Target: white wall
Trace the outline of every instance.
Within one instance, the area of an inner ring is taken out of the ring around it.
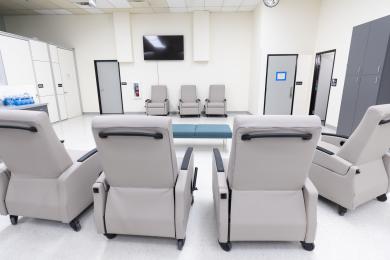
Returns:
[[[198,95],[203,100],[208,97],[208,84],[223,83],[227,86],[228,111],[247,111],[250,80],[250,72],[252,37],[252,12],[242,13],[211,13],[210,18],[210,62],[192,62],[192,14],[137,14],[131,16],[131,24],[133,43],[134,63],[122,63],[120,67],[122,81],[127,81],[128,85],[123,87],[124,107],[126,112],[144,111],[144,100],[150,96],[150,85],[159,83],[167,85],[171,102],[171,109],[176,110],[179,97],[180,84],[196,84],[198,88]],[[93,60],[104,59],[116,59],[116,53],[112,17],[111,15],[88,15],[48,16],[23,16],[5,17],[5,23],[9,32],[32,37],[37,37],[42,40],[56,43],[75,48],[80,80],[80,86],[84,112],[99,112]],[[142,36],[149,34],[183,34],[185,41],[185,61],[174,61],[156,62],[143,60]],[[132,82],[139,82],[142,99],[134,99],[132,89]]]
[[[317,21],[319,13],[320,1],[314,0],[298,0],[290,1],[280,1],[279,5],[274,8],[270,8],[260,5],[254,13],[254,53],[257,60],[252,62],[252,70],[251,93],[257,97],[249,99],[252,114],[253,113],[263,114],[267,56],[269,54],[299,54],[298,61],[297,81],[303,81],[303,85],[296,87],[294,102],[294,114],[303,114],[307,113],[310,100],[305,100],[311,90],[312,80],[313,66],[315,43],[317,32]],[[304,105],[302,101],[306,102]]]
[[[390,0],[377,0],[373,1],[359,0],[322,0],[321,5],[318,27],[318,34],[316,46],[316,52],[334,49],[336,49],[336,56],[333,77],[338,79],[337,87],[331,89],[328,108],[327,119],[326,123],[333,126],[337,126],[344,84],[347,63],[352,32],[354,26],[382,17],[390,14]]]

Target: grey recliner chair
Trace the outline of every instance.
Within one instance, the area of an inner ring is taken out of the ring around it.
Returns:
[[[205,112],[206,116],[213,115],[222,115],[226,117],[227,117],[226,108],[225,87],[225,85],[210,85],[209,92],[209,98],[205,100]]]
[[[234,123],[232,146],[229,160],[223,159],[218,149],[213,149],[212,174],[213,196],[217,225],[219,245],[226,251],[231,250],[231,241],[301,241],[302,247],[309,251],[313,250],[317,223],[317,206],[318,194],[315,187],[308,178],[310,166],[320,134],[321,128],[320,119],[316,116],[235,116]]]
[[[184,157],[177,159],[174,148],[171,127],[171,119],[167,118],[139,116],[105,116],[95,118],[92,123],[93,132],[103,167],[104,172],[93,186],[94,202],[94,216],[98,233],[103,234],[109,239],[115,238],[116,234],[150,236],[176,238],[179,251],[183,246],[185,241],[188,218],[193,199],[192,193],[195,188],[197,170],[194,166],[193,149],[188,147]]]
[[[366,202],[376,198],[380,201],[386,201],[389,188],[390,164],[390,104],[374,106],[369,108],[358,126],[350,137],[340,136],[332,134],[323,134],[317,149],[310,172],[310,178],[318,189],[320,195],[338,204],[338,213],[343,216],[348,209],[352,210]]]
[[[75,231],[79,231],[81,227],[77,217],[92,203],[93,197],[90,188],[98,177],[102,170],[96,154],[96,149],[89,152],[66,150],[61,142],[57,137],[46,113],[33,111],[0,111],[0,157],[5,163],[7,170],[0,173],[0,215],[10,215],[11,223],[16,225],[20,216],[58,221],[69,224]]]
[[[146,112],[147,115],[168,115],[169,113],[169,103],[167,93],[167,87],[164,85],[153,85],[151,89],[151,99],[149,99],[145,100],[145,104]]]
[[[187,115],[195,115],[199,117],[200,117],[201,111],[201,106],[200,99],[197,98],[197,94],[196,87],[195,85],[182,85],[181,88],[181,97],[179,101],[179,112],[181,117]]]

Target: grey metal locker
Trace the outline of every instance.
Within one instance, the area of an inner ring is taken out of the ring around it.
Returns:
[[[367,23],[355,27],[353,28],[353,32],[351,40],[351,44],[350,48],[346,74],[349,75],[358,75],[360,72],[361,68],[363,64],[365,53],[365,49],[367,44],[370,27],[369,23]]]
[[[358,94],[356,102],[354,120],[353,124],[352,129],[355,129],[358,125],[363,117],[368,107],[377,104],[377,98],[379,87],[379,80],[378,76],[372,75],[365,75],[361,77],[360,82]]]
[[[363,75],[374,75],[378,74],[382,71],[388,43],[389,39],[390,29],[390,18],[382,18],[369,23],[370,25],[369,35],[366,48],[363,67],[362,72]]]
[[[367,109],[370,106],[378,104],[390,103],[390,53],[389,49],[390,45],[390,15],[359,26],[354,27],[349,56],[341,106],[337,130],[338,134],[349,136],[359,124]]]
[[[337,134],[349,136],[352,131],[355,117],[356,101],[358,96],[359,84],[359,76],[346,76],[341,105],[337,131]]]

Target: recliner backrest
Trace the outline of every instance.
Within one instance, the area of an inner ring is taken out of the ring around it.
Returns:
[[[152,85],[151,92],[151,98],[152,102],[161,103],[163,103],[167,97],[167,87],[164,85]]]
[[[210,85],[209,92],[209,98],[210,102],[224,102],[225,96],[225,85]]]
[[[181,100],[184,102],[189,102],[193,103],[196,102],[197,96],[196,90],[196,86],[194,85],[182,85],[181,88]]]
[[[57,178],[68,168],[73,164],[71,159],[63,145],[57,137],[46,113],[34,111],[10,110],[0,110],[0,157],[5,163],[10,171],[15,175],[42,178]]]
[[[385,153],[389,150],[390,146],[390,104],[386,104],[384,105],[378,105],[369,107],[359,125],[341,148],[337,154],[340,157],[354,164],[362,164],[371,161],[381,159]]]
[[[93,118],[92,127],[99,155],[108,184],[114,187],[145,188],[173,188],[178,173],[177,160],[173,145],[173,140],[171,128],[171,119],[164,117],[154,117],[127,115],[112,115]]]
[[[320,119],[316,116],[235,116],[234,123],[232,146],[228,169],[228,179],[230,187],[239,190],[298,190],[302,188],[308,175],[309,171],[321,131]]]

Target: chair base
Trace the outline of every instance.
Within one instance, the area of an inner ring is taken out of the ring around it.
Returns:
[[[73,219],[69,224],[70,227],[76,232],[80,231],[81,229],[81,225],[78,219],[76,218],[77,219]]]
[[[118,235],[114,234],[107,233],[103,235],[108,239],[112,239],[116,237]]]
[[[18,216],[14,215],[10,215],[10,220],[12,225],[17,225],[18,221]]]
[[[229,242],[223,243],[219,242],[220,247],[225,251],[227,252],[231,250],[232,246],[231,242]]]
[[[183,247],[185,243],[185,239],[178,239],[177,242],[177,246],[178,250],[182,250]]]
[[[306,250],[306,251],[310,251],[314,250],[315,246],[314,243],[307,243],[303,241],[301,241],[302,248]]]
[[[383,195],[378,196],[376,199],[381,202],[383,202],[387,201],[387,195],[385,194],[381,194]]]
[[[338,208],[338,213],[340,216],[344,216],[347,211],[347,209],[346,208],[339,205]]]

